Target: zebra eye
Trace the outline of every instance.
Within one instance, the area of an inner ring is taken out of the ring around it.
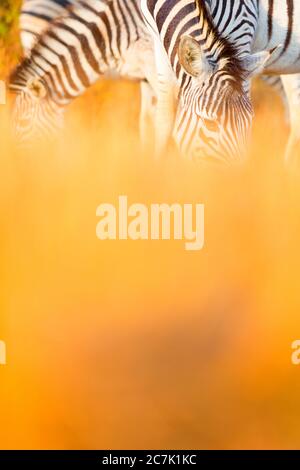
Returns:
[[[24,126],[28,124],[29,123],[29,119],[25,117],[22,117],[18,119],[18,124],[22,126]]]
[[[217,121],[212,119],[204,118],[203,121],[204,125],[209,131],[213,132],[217,132],[219,130],[219,126]]]

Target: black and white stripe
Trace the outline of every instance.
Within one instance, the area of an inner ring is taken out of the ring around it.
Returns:
[[[59,12],[59,17],[53,19],[35,43],[28,56],[11,75],[10,88],[18,94],[14,114],[14,121],[17,134],[23,140],[30,138],[34,133],[48,133],[54,126],[54,111],[60,116],[65,106],[72,100],[81,94],[92,84],[105,74],[112,73],[142,82],[142,91],[153,95],[156,81],[152,42],[142,16],[138,0],[79,0],[67,8],[62,3],[55,0],[55,8],[52,13]],[[32,10],[28,9],[29,5],[38,5],[38,0],[27,0],[23,8],[23,20],[24,32],[31,33],[30,24],[25,28],[25,19],[29,17]],[[41,13],[45,10],[41,8],[36,11],[34,18],[42,17],[43,24],[51,19],[49,13],[47,18]],[[142,105],[142,114],[146,111]],[[50,104],[52,112],[48,113]],[[54,0],[46,0],[48,4]],[[39,0],[40,6],[43,0]]]
[[[21,8],[19,23],[20,23],[20,30],[22,47],[26,55],[28,55],[33,46],[40,36],[46,29],[51,21],[56,18],[63,15],[70,6],[79,2],[79,0],[23,0]]]
[[[146,122],[153,118],[153,102],[155,83],[155,74],[151,52],[151,40],[140,15],[131,16],[131,21],[135,22],[136,29],[142,38],[129,44],[128,48],[122,50],[123,55],[119,60],[122,64],[122,70],[117,72],[132,78],[142,80],[144,77],[152,86],[142,81],[142,100],[140,125],[143,140],[146,140],[147,129]],[[78,0],[24,0],[20,19],[22,40],[24,49],[28,53],[44,30],[48,28],[50,21],[60,16],[70,17],[72,11],[68,12],[68,8],[77,3],[79,10],[101,4],[109,4],[113,7],[113,0],[87,0],[83,3]],[[249,1],[225,0],[205,0],[210,15],[219,35],[229,36],[231,42],[237,50],[242,52],[249,51],[249,41],[253,36],[255,29],[255,16],[249,14]],[[37,106],[36,90],[41,90],[40,81],[37,87],[35,73],[28,80],[29,86],[23,88],[21,95],[25,99],[19,97],[15,112],[17,129],[22,137],[26,133],[25,129],[29,130],[34,128],[39,116],[44,118],[39,121],[47,124],[47,112],[52,119],[55,113],[48,111],[42,116],[44,106]],[[190,147],[194,137],[190,131],[189,120],[197,121],[197,116],[189,113],[191,99],[196,100],[196,95],[191,93],[182,114],[181,118],[176,120],[179,127],[177,131],[177,139],[180,134],[181,127],[184,123],[183,137],[180,146],[185,152],[186,146]],[[285,102],[286,98],[280,77],[270,76],[264,79],[280,93]],[[299,103],[299,81],[291,89],[290,82],[287,89],[289,103],[295,102],[295,95]],[[208,132],[210,137],[215,124],[209,118],[205,120],[207,129],[201,129],[201,134],[205,141]],[[122,21],[112,26],[119,29],[119,38],[128,36],[127,23]],[[90,43],[90,30],[94,24],[86,22],[86,28],[81,30],[81,37],[85,37],[85,42]],[[131,9],[138,8],[138,0],[127,0],[127,13]],[[291,115],[295,122],[292,122],[292,129],[296,128],[299,120],[293,111]],[[61,109],[54,100],[50,105],[60,113]],[[243,131],[242,120],[235,125],[239,131]],[[109,71],[116,70],[115,64],[110,64]],[[234,136],[231,135],[231,146],[234,150]],[[49,29],[57,28],[57,21]],[[226,119],[229,123],[234,121],[233,117]],[[167,120],[159,127],[163,129]],[[66,102],[74,97],[67,96]],[[228,114],[236,112],[235,107]],[[86,81],[84,86],[88,86],[90,81]],[[36,119],[31,119],[31,115],[36,116]],[[30,124],[28,129],[24,123]],[[186,136],[190,136],[186,144]],[[50,121],[49,128],[53,127]],[[241,140],[246,136],[241,135]],[[229,19],[233,16],[233,22]],[[103,76],[101,70],[99,76]],[[126,13],[126,8],[122,11]],[[273,31],[273,26],[269,29]],[[149,60],[144,60],[146,56]]]
[[[211,158],[228,162],[239,158],[243,152],[251,126],[252,118],[252,106],[249,92],[251,79],[255,74],[263,72],[280,75],[300,72],[300,26],[294,19],[300,16],[300,4],[292,0],[194,0],[142,0],[142,10],[154,38],[161,90],[159,100],[165,101],[163,105],[158,104],[158,108],[171,110],[171,106],[166,102],[172,94],[168,89],[175,82],[179,92],[179,108],[175,121],[174,136],[183,152],[192,158]],[[162,113],[160,124],[166,121],[167,115]],[[159,141],[164,142],[165,137],[161,135]]]
[[[25,53],[28,54],[41,34],[46,30],[52,20],[63,15],[70,6],[80,2],[78,0],[23,0],[20,15],[20,29],[22,46]],[[224,14],[226,6],[228,6],[228,1],[225,3],[219,0],[206,0],[207,5],[211,10],[211,14],[214,22],[222,34],[228,34],[228,21]],[[283,86],[280,77],[274,76],[265,76],[261,78],[280,95],[285,103],[286,99]],[[239,40],[242,34],[238,33],[236,39]],[[234,7],[234,1],[231,0],[231,6]]]

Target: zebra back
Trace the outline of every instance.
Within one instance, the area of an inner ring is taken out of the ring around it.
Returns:
[[[79,0],[23,0],[20,15],[20,21],[19,19],[21,39],[24,52],[27,56],[37,40],[49,25],[49,22],[65,13],[70,6],[79,2]]]

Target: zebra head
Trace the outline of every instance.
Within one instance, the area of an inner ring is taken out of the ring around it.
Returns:
[[[63,125],[63,118],[62,109],[55,101],[52,97],[46,82],[41,78],[36,76],[32,77],[25,73],[23,69],[17,69],[10,78],[10,88],[16,95],[12,116],[12,122],[13,132],[19,144],[25,144],[31,141],[35,138],[51,138],[56,135]]]
[[[229,163],[242,160],[245,154],[253,116],[253,110],[249,92],[250,86],[250,81],[253,76],[262,72],[273,51],[265,51],[253,54],[247,54],[241,55],[227,39],[220,36],[204,8],[200,12],[201,36],[197,38],[185,35],[181,36],[178,45],[178,60],[182,70],[178,109],[174,129],[174,137],[182,153],[193,160],[205,160]]]

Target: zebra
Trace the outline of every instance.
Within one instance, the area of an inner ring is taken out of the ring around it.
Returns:
[[[101,77],[107,74],[113,74],[140,82],[141,94],[140,129],[142,143],[147,140],[149,123],[153,120],[153,110],[155,102],[156,75],[152,39],[148,32],[142,16],[138,0],[24,0],[20,17],[21,39],[26,57],[12,73],[10,79],[10,89],[17,94],[13,116],[13,125],[19,142],[28,141],[34,134],[50,135],[63,126],[63,112],[66,105]]]
[[[79,0],[24,0],[20,17],[20,24],[22,44],[26,54],[28,56],[34,44],[38,41],[39,37],[47,28],[51,20],[64,15],[70,16],[69,8],[73,5],[80,4]],[[149,83],[148,77],[150,69],[141,82],[141,91],[142,103],[140,117],[140,131],[143,143],[147,140],[148,130],[148,122],[153,120],[155,96],[154,88]],[[34,103],[33,112],[36,108],[36,95],[32,101],[32,87],[33,83],[31,79],[28,82],[30,93],[23,93],[18,105],[16,115],[16,126],[21,136],[27,128],[24,122],[32,124],[30,105]],[[284,101],[286,101],[280,78],[278,77],[265,77],[265,79],[282,97]],[[61,115],[56,108],[53,113],[53,106],[48,103],[49,109],[48,113],[51,121],[56,119],[56,111],[57,113],[57,122],[59,122]],[[137,29],[145,34],[145,27],[142,19],[138,15],[135,19]],[[150,44],[150,34],[149,41],[145,41],[147,52],[151,55],[149,44]],[[137,57],[130,56],[130,61],[139,62],[139,56],[137,53]],[[128,7],[133,6],[132,2],[137,5],[137,1],[127,0]],[[83,33],[89,40],[88,36],[89,24]],[[121,34],[125,34],[124,24],[121,24]],[[207,3],[212,2],[209,6],[213,8],[213,0],[206,0]],[[41,91],[38,85],[34,90],[35,95],[38,89]],[[153,79],[154,73],[152,68],[152,85],[155,80]],[[98,0],[98,3],[105,3],[105,0]],[[140,72],[142,76],[142,67],[140,67]],[[83,2],[80,7],[85,7]],[[218,15],[214,11],[217,20]],[[139,52],[142,52],[142,48],[139,48]]]
[[[47,28],[50,22],[54,19],[62,16],[71,5],[76,4],[80,0],[23,0],[19,20],[21,42],[24,54],[28,56],[35,43],[39,37]]]
[[[246,147],[253,117],[253,109],[249,90],[252,77],[261,73],[281,75],[290,103],[299,83],[299,76],[286,74],[298,74],[300,70],[300,57],[299,28],[294,19],[300,15],[300,5],[292,0],[217,0],[212,14],[204,0],[141,0],[141,5],[145,20],[153,37],[159,86],[158,93],[156,132],[159,152],[165,147],[168,136],[172,132],[181,151],[190,158],[203,161],[229,162],[239,161]],[[212,19],[218,7],[222,13],[219,24]],[[174,94],[178,97],[178,108],[174,109]]]
[[[300,74],[295,74],[282,76],[276,75],[261,75],[260,78],[266,83],[273,88],[281,98],[284,106],[286,123],[290,126],[290,133],[285,153],[285,159],[288,163],[293,157],[293,151],[300,139]],[[228,15],[224,14],[226,8],[230,7],[228,0],[205,0],[205,3],[209,10],[212,18],[220,34],[230,37],[230,41],[234,43],[237,47],[243,46],[244,35],[241,35],[241,28],[236,25],[239,16],[243,22],[243,15],[238,16],[237,12],[244,10],[250,3],[244,0],[233,3],[231,2],[232,13],[235,14],[236,19],[233,26],[228,22]],[[274,12],[275,0],[270,0],[270,13]],[[286,1],[286,7],[290,3]],[[247,20],[251,19],[248,14]],[[278,0],[276,0],[278,9]]]
[[[79,2],[79,0],[23,0],[20,16],[20,23],[21,41],[24,53],[29,56],[30,51],[39,37],[47,28],[51,20],[63,15],[70,6]],[[289,107],[284,89],[280,77],[272,76],[261,76],[261,79],[274,89],[281,98],[283,102],[285,110],[287,123],[289,119]],[[222,17],[220,7],[219,9],[220,2],[214,5],[212,0],[206,0],[207,4],[212,10],[212,16],[219,24]],[[142,106],[145,116],[154,114],[148,112],[149,104],[155,101],[154,96],[150,95],[150,101],[145,93],[142,93]],[[145,119],[141,117],[141,123]]]
[[[39,37],[47,28],[51,20],[63,15],[69,6],[76,4],[80,0],[23,0],[19,21],[20,25],[21,39],[23,50],[26,55],[29,55],[30,51]],[[272,76],[261,76],[261,79],[274,89],[281,98],[285,108],[287,119],[289,114],[288,104],[282,83],[280,77]],[[213,9],[212,16],[219,26],[222,16],[219,2],[213,5],[212,0],[206,0],[209,7]]]

